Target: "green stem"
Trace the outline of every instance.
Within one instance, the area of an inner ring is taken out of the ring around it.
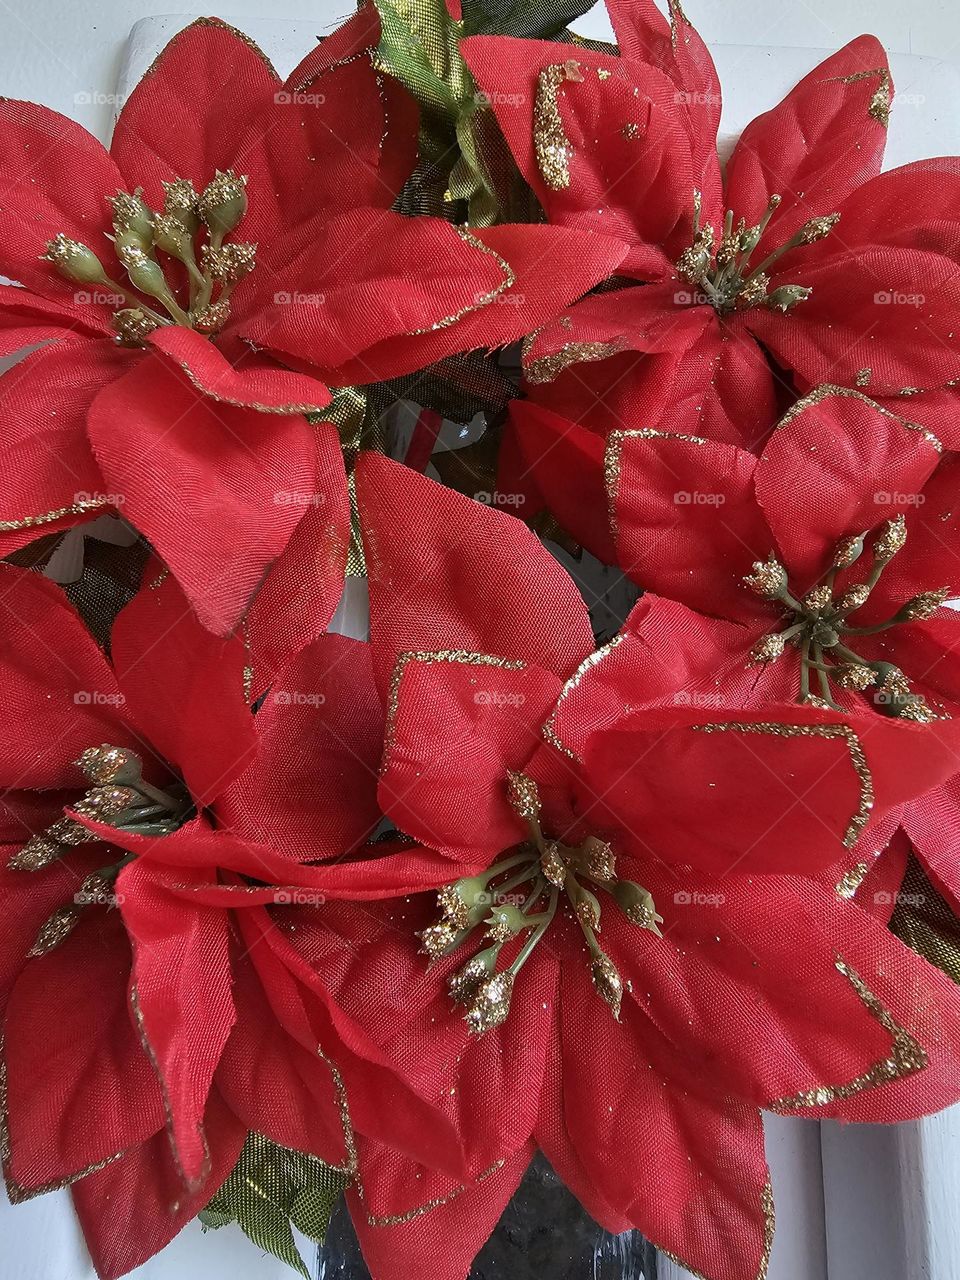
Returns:
[[[548,906],[535,930],[528,937],[520,951],[508,970],[515,978],[533,951],[554,918],[558,901],[559,891],[556,886],[552,886]]]

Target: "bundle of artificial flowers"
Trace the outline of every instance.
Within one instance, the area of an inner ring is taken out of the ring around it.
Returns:
[[[11,1200],[69,1185],[99,1275],[118,1278],[164,1247],[188,1221],[235,1222],[302,1271],[293,1229],[319,1239],[342,1187],[374,1280],[462,1280],[538,1148],[599,1225],[644,1235],[708,1280],[757,1280],[766,1274],[775,1222],[760,1112],[895,1123],[960,1100],[960,629],[951,601],[960,546],[960,159],[944,158],[880,172],[894,89],[882,48],[864,36],[831,57],[744,132],[722,171],[716,145],[721,99],[712,58],[676,2],[667,20],[648,0],[608,0],[617,46],[582,39],[569,28],[589,2],[376,0],[323,40],[282,83],[254,43],[217,19],[199,20],[173,39],[121,110],[109,151],[72,121],[28,102],[0,104],[0,356],[17,357],[1,380],[0,659],[8,727],[0,743],[2,1158]]]

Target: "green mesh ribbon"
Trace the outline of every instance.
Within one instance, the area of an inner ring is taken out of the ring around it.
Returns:
[[[960,986],[960,923],[950,906],[932,884],[915,857],[911,855],[890,923],[890,930],[912,949],[944,972]]]
[[[415,202],[400,200],[404,211],[443,214],[459,221],[458,210],[465,206],[468,224],[481,227],[516,216],[517,199],[526,206],[527,220],[535,220],[536,207],[530,209],[530,194],[497,130],[492,112],[475,82],[459,50],[460,39],[477,34],[502,34],[542,39],[577,40],[567,29],[568,22],[586,12],[596,0],[464,0],[462,21],[451,19],[444,0],[375,0],[382,26],[378,60],[382,70],[400,80],[416,99],[421,109],[420,164],[416,179]]]
[[[217,1229],[235,1221],[254,1244],[286,1263],[308,1280],[310,1274],[299,1252],[293,1233],[293,1227],[319,1244],[323,1240],[335,1205],[346,1184],[345,1176],[314,1157],[278,1146],[259,1133],[249,1132],[234,1170],[198,1217],[205,1229]]]

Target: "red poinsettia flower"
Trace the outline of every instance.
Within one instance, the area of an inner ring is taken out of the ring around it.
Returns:
[[[636,583],[706,614],[702,647],[719,691],[747,701],[813,698],[866,717],[863,728],[888,717],[925,722],[928,734],[909,733],[917,794],[957,770],[948,766],[957,733],[949,716],[960,709],[960,667],[956,653],[960,617],[943,603],[952,595],[960,548],[954,500],[958,462],[929,432],[887,411],[858,391],[817,388],[793,407],[774,430],[759,456],[727,443],[660,430],[612,431],[605,442],[593,433],[529,402],[512,407],[523,460],[539,458],[541,484],[558,519],[593,552],[623,568]],[[715,625],[717,618],[735,620],[740,626]],[[925,786],[920,785],[928,764],[934,769]],[[559,478],[576,475],[575,490]]]
[[[379,1049],[298,958],[280,924],[292,904],[396,895],[435,883],[439,857],[378,845],[363,859],[337,866],[307,867],[304,860],[339,858],[359,845],[379,820],[375,779],[384,723],[366,644],[328,634],[282,667],[255,717],[243,697],[245,652],[239,639],[218,640],[200,627],[173,579],[141,593],[116,619],[109,664],[56,588],[39,577],[8,568],[2,572],[0,652],[9,721],[0,758],[3,785],[0,980],[9,1157],[4,1170],[14,1199],[74,1181],[78,1208],[101,1276],[119,1276],[160,1248],[217,1190],[250,1127],[335,1162],[348,1161],[338,1089],[350,1085],[355,1126],[422,1158],[421,1132],[431,1132],[431,1154],[455,1173],[461,1164],[459,1141],[415,1084],[407,1087]],[[117,1204],[136,1205],[141,1231],[116,1234]]]
[[[4,379],[0,396],[6,488],[0,543],[3,553],[98,508],[115,506],[147,537],[177,576],[206,627],[221,634],[235,626],[267,568],[286,546],[309,505],[323,502],[343,541],[345,482],[337,432],[332,424],[311,425],[302,416],[329,404],[331,386],[389,378],[451,353],[511,341],[540,324],[614,268],[624,250],[616,240],[554,228],[505,226],[473,235],[436,218],[405,218],[389,210],[415,162],[417,110],[402,88],[373,67],[380,25],[368,6],[307,58],[283,85],[251,41],[218,21],[202,19],[176,36],[123,107],[109,151],[72,121],[33,104],[5,100],[0,109],[0,270],[22,286],[0,289],[0,353],[45,343]],[[543,261],[567,264],[548,277]],[[508,292],[515,306],[494,306]]]
[[[835,891],[876,791],[885,729],[856,747],[841,716],[810,707],[766,706],[761,713],[692,703],[675,669],[694,646],[682,627],[671,631],[668,605],[643,600],[620,638],[596,652],[585,604],[571,581],[525,526],[371,454],[358,465],[358,486],[370,578],[373,666],[389,707],[379,802],[400,830],[451,860],[437,923],[421,899],[369,912],[368,947],[342,975],[337,998],[358,1015],[377,988],[375,1036],[408,1077],[430,1084],[472,1146],[476,1182],[465,1185],[427,1168],[415,1169],[417,1196],[410,1196],[411,1166],[377,1143],[358,1143],[363,1187],[351,1201],[365,1252],[377,1280],[413,1273],[462,1278],[538,1144],[596,1219],[615,1232],[633,1226],[713,1280],[751,1280],[762,1270],[773,1225],[758,1108],[876,1120],[904,1118],[957,1096],[957,988]],[[332,983],[329,945],[308,932],[298,944]],[[424,949],[441,964],[425,975],[409,934],[419,926]],[[635,1164],[653,1134],[657,1153],[655,1177]],[[480,946],[466,947],[484,922],[489,932]],[[446,983],[467,1018],[450,1013]]]
[[[908,389],[941,388],[958,373],[960,350],[955,318],[960,292],[956,252],[960,173],[956,160],[930,160],[879,174],[893,89],[884,51],[873,37],[861,36],[812,71],[777,107],[756,119],[742,134],[722,176],[715,146],[722,94],[710,55],[677,4],[670,25],[650,0],[612,1],[610,10],[620,49],[619,59],[584,49],[558,51],[556,44],[478,37],[463,42],[464,55],[491,104],[519,165],[554,224],[608,231],[631,245],[611,288],[586,298],[540,332],[525,354],[528,378],[539,399],[591,425],[651,426],[684,420],[683,430],[743,444],[756,442],[775,418],[776,370],[785,370],[802,392],[824,381],[869,386],[874,395],[896,396]],[[544,385],[572,365],[554,387]]]

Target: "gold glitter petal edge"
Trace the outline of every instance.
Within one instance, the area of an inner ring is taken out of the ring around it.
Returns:
[[[939,438],[925,427],[902,417],[878,403],[859,389],[830,384],[821,384],[794,403],[777,423],[776,429],[782,428],[790,423],[807,409],[833,397],[855,399],[867,405],[882,416],[896,423],[905,429],[916,433],[939,453],[943,453],[944,447]]]
[[[438,651],[405,651],[399,655],[391,676],[389,689],[384,744],[384,752],[381,767],[381,774],[387,770],[395,739],[395,731],[401,684],[407,666],[412,662],[427,664],[446,663],[474,666],[484,666],[514,671],[524,670],[527,664],[522,660],[469,651],[442,650]]]
[[[604,455],[604,481],[607,500],[608,523],[612,539],[616,544],[617,534],[617,522],[616,507],[621,468],[623,443],[630,439],[639,439],[652,440],[659,439],[681,441],[700,446],[709,443],[705,438],[687,434],[661,431],[649,428],[626,430],[614,430],[608,435]]]
[[[772,1186],[768,1183],[761,1193],[760,1205],[764,1220],[764,1231],[761,1257],[756,1280],[767,1280],[775,1230],[775,1210]],[[676,1254],[655,1245],[658,1253],[685,1270],[696,1280],[711,1280],[705,1274],[697,1271]]]
[[[293,403],[280,406],[272,406],[229,397],[218,394],[203,383],[187,362],[178,360],[177,364],[195,390],[199,391],[205,399],[239,408],[251,409],[265,414],[286,416],[311,414],[322,415],[325,406]]]
[[[859,808],[850,819],[843,838],[844,848],[852,848],[868,821],[874,802],[874,792],[872,776],[860,738],[849,726],[837,724],[790,724],[778,722],[719,722],[690,726],[696,731],[707,733],[732,732],[746,734],[763,734],[784,738],[817,737],[829,740],[841,740],[846,748],[860,787]]]
[[[0,1158],[7,1195],[11,1204],[15,1205],[51,1192],[62,1190],[117,1161],[127,1153],[125,1149],[94,1163],[75,1173],[36,1188],[24,1187],[13,1179],[10,1170],[11,1153],[7,1112],[7,1091],[6,1070],[2,1039],[0,1039]]]
[[[52,523],[71,515],[78,515],[108,507],[112,505],[106,498],[85,500],[40,514],[30,515],[10,520],[0,520],[0,533],[14,532],[42,526]]]
[[[466,227],[454,227],[455,231],[468,246],[495,260],[504,276],[495,288],[482,295],[473,302],[464,306],[457,311],[425,327],[407,331],[409,337],[423,335],[450,327],[468,315],[493,303],[516,283],[516,275],[509,263],[491,247],[475,236]]]
[[[538,168],[547,186],[556,192],[570,187],[569,163],[573,153],[573,147],[566,134],[559,108],[559,92],[564,81],[583,78],[577,62],[571,60],[546,67],[539,73],[534,108],[534,145]]]
[[[260,58],[278,83],[281,79],[271,60],[253,39],[237,28],[217,18],[199,17],[192,21],[171,38],[144,73],[142,81],[154,75],[170,49],[189,32],[195,28],[214,28],[225,30],[245,45]]]
[[[845,900],[852,900],[865,879],[870,869],[870,864],[865,861],[860,861],[843,876],[836,886],[836,892],[839,897]]]
[[[577,755],[561,741],[556,732],[556,721],[563,702],[573,690],[577,688],[586,674],[599,663],[624,640],[625,636],[622,632],[586,658],[568,680],[559,695],[550,716],[541,729],[542,735],[547,742],[571,760],[577,761]]]
[[[835,79],[840,83],[849,84],[871,79],[878,79],[878,86],[872,97],[868,106],[868,115],[886,128],[888,126],[892,102],[892,83],[889,71],[886,67],[877,67]]]
[[[928,1063],[928,1055],[913,1035],[900,1025],[884,1007],[857,972],[839,954],[835,959],[835,967],[850,983],[869,1013],[892,1037],[891,1055],[878,1061],[852,1080],[841,1084],[813,1086],[794,1095],[777,1099],[768,1105],[767,1110],[782,1113],[819,1107],[835,1102],[843,1101],[884,1084],[906,1077],[924,1069]]]
[[[477,1176],[472,1183],[459,1185],[445,1195],[433,1198],[421,1205],[398,1214],[390,1215],[375,1215],[367,1211],[367,1222],[371,1227],[386,1227],[404,1225],[452,1201],[464,1193],[480,1185],[502,1169],[507,1161],[501,1158]],[[357,1180],[358,1195],[363,1199],[363,1193]]]
[[[624,348],[625,339],[619,337],[608,341],[568,342],[554,353],[536,358],[524,366],[523,370],[526,381],[531,384],[544,384],[553,381],[567,368],[577,363],[601,361],[620,353]]]

